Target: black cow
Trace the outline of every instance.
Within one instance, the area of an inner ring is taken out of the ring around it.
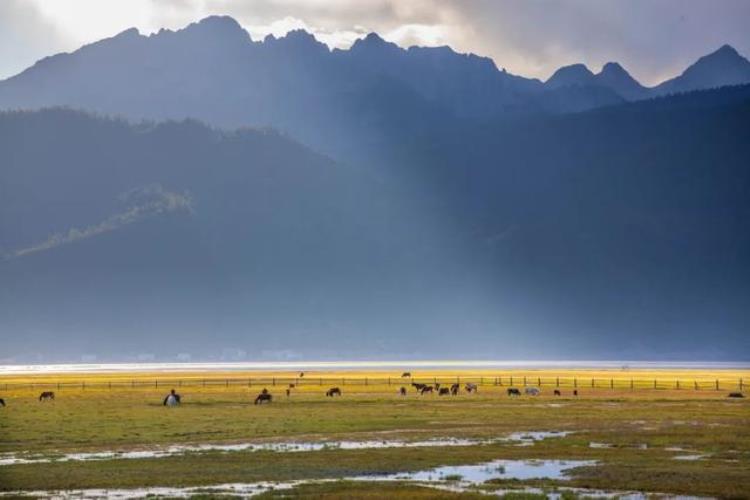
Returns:
[[[337,387],[333,387],[326,391],[326,396],[328,397],[341,396],[342,394],[341,389]]]
[[[508,396],[521,396],[521,393],[519,389],[517,388],[508,388],[507,391]]]
[[[745,396],[740,392],[732,392],[730,393],[729,393],[728,397],[733,398],[744,398]]]
[[[445,387],[438,389],[438,395],[440,396],[445,395],[449,395],[450,393],[450,389],[446,387]]]
[[[6,405],[4,399],[0,398],[0,405],[1,407],[5,407]]]
[[[423,386],[420,391],[420,395],[424,395],[426,393],[433,393],[434,389],[432,386],[427,385],[423,385]]]
[[[457,383],[451,385],[450,390],[451,394],[455,396],[456,395],[457,395],[460,389],[460,385]]]
[[[39,397],[39,401],[54,400],[55,398],[55,393],[51,391],[45,391],[41,393]]]
[[[406,396],[407,394],[407,392],[406,387],[401,387],[399,390],[399,394],[402,396]]]
[[[576,397],[578,396],[578,392],[576,388],[573,392],[573,396],[577,396]]]
[[[175,404],[179,405],[181,402],[181,397],[180,395],[176,393],[174,389],[172,389],[168,395],[164,398],[163,402],[163,406],[168,406],[169,402],[171,396],[175,402],[171,404]]]
[[[401,376],[403,378],[409,377],[410,378],[412,376],[410,372],[403,372]]]
[[[555,389],[554,392],[554,396],[561,396],[561,391],[557,389]]]

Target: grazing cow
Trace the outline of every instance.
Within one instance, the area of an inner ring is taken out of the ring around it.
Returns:
[[[740,392],[732,392],[730,393],[729,393],[728,397],[733,398],[744,398],[745,396]]]
[[[410,372],[403,372],[401,376],[402,378],[406,378],[406,377],[410,378],[412,376]]]
[[[1,407],[5,407],[6,405],[4,399],[0,398],[0,405]]]
[[[426,393],[433,393],[434,388],[433,387],[428,385],[424,385],[421,389],[420,391],[420,395],[424,395]]]
[[[517,388],[508,388],[507,391],[508,396],[521,396],[521,393],[519,389]]]
[[[295,384],[291,383],[292,384],[289,384],[288,388],[291,389],[295,388]]]
[[[450,389],[446,387],[445,387],[438,389],[438,395],[440,396],[445,395],[449,395],[450,393]]]
[[[458,394],[460,387],[461,386],[457,383],[451,385],[450,390],[451,394],[455,396],[456,395]]]
[[[178,406],[181,402],[181,396],[176,393],[173,388],[168,395],[164,398],[163,402],[163,406]]]
[[[39,401],[54,400],[55,398],[55,393],[51,391],[45,391],[40,394]]]
[[[573,392],[573,396],[577,396],[576,397],[578,396],[578,392],[576,388]]]
[[[541,392],[539,388],[533,387],[527,387],[524,391],[526,395],[533,396],[539,396]]]
[[[266,388],[264,388],[261,392],[256,398],[254,402],[255,405],[261,404],[264,402],[271,403],[272,401],[272,396]]]
[[[467,383],[465,386],[465,390],[469,393],[470,393],[474,392],[475,394],[478,390],[478,386],[476,384],[472,383]]]
[[[341,389],[337,387],[333,387],[326,391],[326,396],[328,397],[341,396],[342,394]]]
[[[303,378],[305,374],[303,373],[305,372],[300,372],[299,377],[299,378]]]
[[[290,395],[291,392],[289,388],[286,389],[286,394],[287,398],[291,396]]]
[[[407,394],[407,392],[406,387],[401,387],[399,390],[399,394],[402,396],[406,396]]]
[[[561,391],[557,389],[555,389],[554,392],[554,396],[561,396]]]
[[[416,383],[412,383],[411,385],[415,388],[417,392],[421,392],[424,387],[426,387],[426,384]]]
[[[264,394],[260,393],[256,398],[254,402],[255,405],[261,404],[264,402],[271,403],[272,401],[272,395],[267,393],[268,394]]]

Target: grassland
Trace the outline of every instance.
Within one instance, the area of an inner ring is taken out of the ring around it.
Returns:
[[[399,373],[305,373],[306,383],[295,388],[287,399],[282,385],[268,386],[275,397],[273,404],[256,406],[251,403],[261,386],[213,383],[203,387],[201,380],[296,378],[298,373],[254,373],[112,374],[0,378],[0,394],[9,406],[0,410],[0,453],[57,456],[64,453],[137,450],[177,444],[336,440],[421,439],[444,437],[492,438],[519,431],[551,430],[575,432],[564,437],[544,440],[525,448],[502,442],[472,446],[346,450],[332,449],[304,453],[246,452],[203,452],[156,458],[44,463],[0,466],[0,491],[161,486],[197,486],[224,483],[349,477],[366,474],[422,470],[441,465],[477,463],[497,459],[595,459],[598,464],[577,469],[570,480],[498,481],[494,486],[568,486],[738,498],[750,496],[750,404],[745,400],[729,400],[726,390],[629,389],[626,384],[614,384],[616,389],[580,387],[577,399],[564,387],[562,397],[551,396],[552,388],[545,388],[541,397],[508,398],[504,386],[482,385],[478,393],[455,396],[417,396],[411,387],[407,397],[397,396]],[[433,498],[437,492],[409,484],[370,485],[345,481],[303,485],[285,495],[375,498],[372,492],[387,489],[389,496]],[[737,380],[750,376],[747,372],[596,372],[517,372],[512,375],[551,379],[556,377],[678,380]],[[342,398],[326,398],[314,379],[322,377],[378,380],[393,376],[392,384],[344,385]],[[183,406],[166,409],[160,404],[172,381],[182,380]],[[422,378],[495,377],[494,373],[461,373],[415,372]],[[61,382],[55,402],[40,403],[37,398],[45,384]],[[687,453],[704,456],[699,461],[675,460],[674,456]],[[590,442],[607,443],[609,448],[591,448]],[[159,379],[158,387],[149,382]]]

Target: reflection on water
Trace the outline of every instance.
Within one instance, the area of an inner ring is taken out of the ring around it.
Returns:
[[[57,457],[28,455],[8,453],[0,455],[0,466],[72,461],[88,461],[126,459],[141,459],[160,458],[191,453],[214,452],[257,452],[264,451],[284,453],[307,452],[330,450],[349,450],[395,448],[444,447],[452,447],[473,446],[506,443],[513,443],[519,446],[528,446],[543,439],[566,436],[571,433],[564,431],[535,431],[531,432],[518,432],[502,437],[481,439],[467,438],[439,438],[417,441],[388,440],[345,441],[285,442],[218,444],[176,445],[148,450],[108,451],[65,454]]]

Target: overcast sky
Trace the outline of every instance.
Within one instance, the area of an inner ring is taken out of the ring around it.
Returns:
[[[559,66],[582,61],[597,72],[606,61],[617,60],[644,84],[654,84],[679,73],[698,57],[728,42],[747,57],[750,53],[750,0],[458,0],[454,1],[440,0],[0,0],[0,79],[16,74],[40,58],[57,52],[74,50],[83,44],[107,37],[134,26],[146,34],[163,27],[175,29],[211,14],[226,14],[235,17],[256,40],[270,33],[281,35],[294,28],[304,28],[332,47],[347,47],[371,30],[401,45],[449,45],[458,50],[492,57],[498,66],[516,74],[546,79]]]

